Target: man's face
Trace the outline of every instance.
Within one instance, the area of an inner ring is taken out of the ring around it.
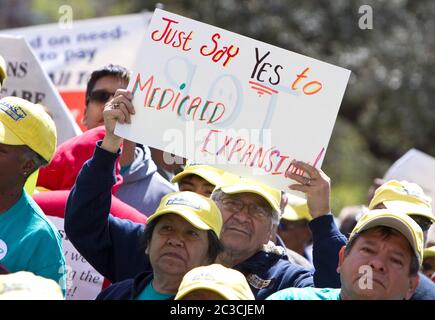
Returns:
[[[180,281],[184,274],[196,267],[211,263],[210,262],[207,254],[209,245],[207,231],[197,229],[182,217],[176,214],[165,214],[159,220],[153,232],[149,247],[149,256],[154,272],[162,274],[180,276]]]
[[[423,263],[422,270],[424,274],[435,282],[435,257],[429,257],[431,258],[426,258]]]
[[[266,200],[262,197],[256,194],[250,193],[240,193],[232,195],[223,194],[217,204],[222,214],[223,220],[223,226],[221,234],[221,241],[224,247],[225,252],[229,253],[233,252],[238,255],[243,255],[246,259],[250,257],[261,249],[263,245],[269,241],[272,230],[272,209]],[[244,208],[238,210],[242,206]]]
[[[376,300],[409,299],[412,295],[418,283],[418,275],[410,276],[410,266],[413,253],[409,243],[405,237],[396,231],[387,238],[377,229],[369,229],[361,234],[356,240],[347,257],[340,255],[339,270],[341,276],[342,290],[342,294],[346,298],[354,300],[361,299],[365,299]]]
[[[286,247],[302,255],[304,255],[305,248],[309,243],[312,237],[312,235],[308,225],[308,220],[304,219],[292,221],[281,219],[280,224],[278,230],[278,234],[282,239],[285,243]]]
[[[210,183],[206,180],[194,174],[190,174],[192,175],[185,176],[179,183],[179,187],[180,191],[191,191],[204,196],[206,197],[210,197],[215,187],[214,185]]]
[[[5,190],[5,188],[10,188],[18,184],[24,173],[23,165],[24,166],[25,159],[23,158],[24,146],[20,146],[1,144],[0,142],[0,190]]]
[[[95,85],[90,95],[89,103],[86,105],[84,116],[83,123],[88,130],[99,126],[104,125],[103,114],[105,103],[111,99],[115,93],[117,89],[125,89],[129,83],[117,77],[113,76],[104,76],[96,81]]]

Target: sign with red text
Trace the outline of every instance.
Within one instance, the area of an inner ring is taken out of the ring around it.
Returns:
[[[78,124],[81,124],[85,102],[85,92],[88,79],[92,71],[109,64],[118,64],[130,69],[133,64],[142,34],[139,30],[145,30],[152,16],[151,12],[82,20],[73,20],[70,26],[57,23],[13,29],[1,30],[1,34],[19,35],[25,37],[44,67],[67,104]]]
[[[227,170],[268,183],[286,191],[289,183],[284,174],[295,169],[292,164],[293,159],[309,162],[317,167],[321,166],[350,73],[345,69],[212,26],[157,9],[144,36],[133,70],[129,88],[134,94],[133,102],[136,112],[130,125],[116,125],[116,134],[198,162],[218,166]]]
[[[24,38],[20,37],[13,37],[0,35],[0,54],[6,61],[8,77],[0,90],[1,96],[17,96],[31,102],[41,104],[47,108],[56,125],[58,145],[71,138],[82,133],[61,97]]]

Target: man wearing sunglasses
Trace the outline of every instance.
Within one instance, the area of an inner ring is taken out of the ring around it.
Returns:
[[[83,124],[88,130],[100,126],[104,125],[103,112],[106,101],[107,103],[113,97],[117,89],[123,88],[124,90],[127,86],[129,81],[129,75],[128,70],[121,66],[113,65],[107,65],[100,69],[93,71],[87,84],[86,93],[86,102],[83,120]]]
[[[116,196],[139,211],[147,215],[155,211],[161,199],[165,194],[176,191],[176,188],[160,175],[157,171],[157,167],[151,157],[151,152],[147,146],[137,147],[135,143],[124,139],[122,154],[120,158],[121,172],[123,176],[123,181],[118,190]],[[129,81],[129,73],[127,69],[121,66],[111,64],[99,69],[93,71],[88,82],[86,92],[86,105],[84,114],[83,123],[87,129],[92,129],[104,125],[103,112],[106,103],[113,99],[117,89],[126,89]]]

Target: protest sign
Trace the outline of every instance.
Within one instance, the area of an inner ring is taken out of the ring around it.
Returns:
[[[129,88],[135,93],[133,102],[136,112],[130,125],[117,125],[115,133],[130,140],[137,141],[195,161],[218,166],[241,175],[261,180],[285,191],[290,180],[284,178],[285,172],[295,170],[291,163],[293,159],[309,162],[317,167],[321,166],[350,73],[348,70],[209,25],[156,9],[147,31],[144,35],[133,70]]]
[[[148,24],[152,13],[145,12],[143,13],[83,20],[74,20],[71,25],[64,25],[58,23],[14,29],[2,30],[0,34],[8,34],[24,36],[27,40],[69,107],[79,125],[81,125],[85,100],[85,91],[87,82],[91,72],[109,64],[119,64],[129,69],[132,65],[140,42],[141,34]]]
[[[417,184],[422,187],[425,193],[432,198],[432,201],[435,201],[435,158],[419,150],[412,148],[394,163],[387,171],[384,176],[383,180],[406,180]]]
[[[53,216],[48,216],[49,220],[54,224],[59,231],[62,237],[62,245],[65,257],[66,271],[66,300],[94,300],[101,291],[104,279],[104,277],[95,270],[74,247],[66,235],[64,228],[64,220],[65,219]]]
[[[41,104],[47,108],[47,110],[52,117],[56,125],[58,141],[58,145],[71,138],[81,133],[81,131],[53,84],[35,56],[31,49],[22,37],[13,37],[0,35],[0,53],[6,61],[8,78],[6,80],[1,89],[1,96],[17,96],[35,103]]]

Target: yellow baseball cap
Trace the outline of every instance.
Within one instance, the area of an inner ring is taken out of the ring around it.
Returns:
[[[286,194],[288,201],[283,213],[282,218],[283,219],[291,221],[295,221],[299,220],[306,219],[309,221],[313,219],[309,211],[307,204],[307,200],[293,195],[291,194]]]
[[[55,125],[50,116],[46,113],[41,105],[34,104],[26,100],[16,97],[6,97],[0,100],[0,143],[10,145],[26,145],[31,149],[37,153],[47,161],[50,161],[56,147],[57,138]]]
[[[160,204],[155,213],[148,217],[148,223],[160,216],[171,213],[180,215],[182,217],[198,229],[203,230],[213,230],[219,239],[223,222],[221,212],[215,203],[210,199],[193,192],[187,191],[182,192],[176,192],[170,193],[164,196],[161,201]]]
[[[374,209],[377,205],[382,203],[388,209],[396,211],[400,211],[406,214],[414,214],[423,216],[435,222],[435,218],[432,212],[431,201],[430,197],[426,196],[422,188],[418,185],[404,180],[400,181],[394,180],[390,180],[379,187],[375,192],[374,196],[369,205],[369,209]]]
[[[60,286],[53,280],[34,275],[33,273],[23,271],[4,275],[0,275],[0,300],[64,300]]]
[[[196,175],[204,179],[211,184],[215,186],[219,184],[224,173],[224,170],[216,168],[211,166],[198,164],[190,164],[185,167],[183,171],[174,176],[171,183],[177,183],[185,177],[189,175]]]
[[[398,231],[407,239],[414,251],[418,259],[420,266],[423,259],[423,231],[415,221],[403,212],[396,212],[390,209],[377,209],[375,210],[371,210],[362,216],[358,221],[349,238],[349,242],[357,234],[368,229],[379,226],[385,226],[390,227]]]
[[[271,206],[275,211],[280,212],[281,191],[256,180],[244,178],[227,172],[226,171],[222,177],[221,184],[216,187],[215,190],[221,190],[227,194],[250,193],[256,194],[264,198]]]
[[[175,300],[179,300],[193,291],[203,289],[210,290],[219,294],[228,300],[255,300],[255,298],[244,275],[238,271],[233,269],[227,268],[219,264],[211,264],[213,265],[198,267],[193,269],[186,273],[179,287]]]
[[[425,248],[423,254],[424,259],[428,258],[435,257],[435,246],[431,246],[433,247]]]
[[[7,78],[6,65],[5,61],[1,55],[0,56],[0,86],[2,85],[4,80]]]

